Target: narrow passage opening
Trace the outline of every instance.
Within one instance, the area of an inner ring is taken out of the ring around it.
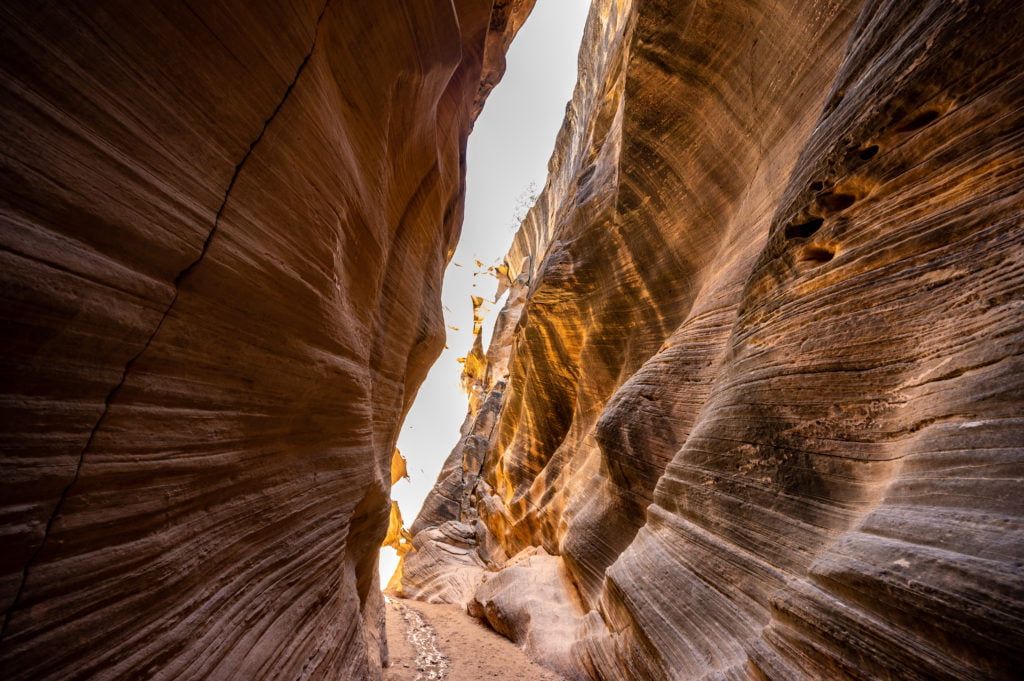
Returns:
[[[551,0],[539,2],[509,48],[505,76],[490,95],[470,137],[467,152],[467,196],[461,240],[446,273],[442,294],[447,331],[447,346],[423,384],[401,430],[397,448],[407,460],[408,477],[393,485],[392,500],[397,501],[407,528],[411,525],[457,439],[467,410],[467,398],[460,386],[461,365],[458,360],[470,351],[473,341],[473,295],[484,298],[483,346],[486,350],[495,316],[504,301],[494,299],[498,281],[487,269],[500,264],[524,215],[544,186],[548,162],[577,78],[577,59],[590,0]],[[384,547],[380,556],[381,587],[385,587],[399,564],[395,549]]]

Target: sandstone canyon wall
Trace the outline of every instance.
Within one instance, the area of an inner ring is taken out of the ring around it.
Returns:
[[[478,345],[466,362],[471,408],[458,443],[411,530],[415,539],[393,587],[414,598],[458,602],[571,677],[608,680],[749,681],[1014,679],[1024,667],[1024,98],[1024,10],[1018,2],[849,2],[797,0],[707,3],[666,0],[595,0],[580,56],[581,76],[551,161],[547,187],[522,226],[506,261],[512,292],[486,355]]]
[[[0,9],[2,222],[3,416],[0,676],[6,679],[378,679],[384,646],[375,560],[388,523],[389,469],[398,426],[444,336],[438,288],[461,225],[466,137],[487,93],[502,75],[505,50],[533,0],[219,2],[103,2],[5,2]]]

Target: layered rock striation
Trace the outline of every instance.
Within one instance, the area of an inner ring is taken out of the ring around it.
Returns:
[[[1024,178],[1024,10],[1015,2],[831,2],[678,3],[667,0],[595,0],[580,56],[581,76],[551,163],[547,187],[524,223],[505,262],[520,291],[498,324],[466,426],[412,529],[414,550],[405,555],[401,591],[428,600],[461,602],[543,660],[577,679],[720,680],[1013,679],[1024,666]]]
[[[504,71],[504,50],[534,3],[530,0],[456,0],[452,2],[298,2],[134,3],[114,2],[6,3],[0,9],[0,173],[3,344],[2,550],[0,554],[0,599],[3,603],[0,674],[4,679],[378,679],[385,650],[376,554],[388,528],[390,465],[398,425],[444,340],[439,284],[461,227],[466,139],[485,96]]]

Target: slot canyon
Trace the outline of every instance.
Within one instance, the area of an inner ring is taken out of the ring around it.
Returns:
[[[385,621],[399,611],[444,612],[506,637],[545,670],[543,678],[577,681],[1014,681],[1024,670],[1024,13],[1018,0],[593,0],[579,53],[579,77],[548,165],[548,179],[497,271],[507,298],[486,348],[479,331],[463,367],[469,411],[433,489],[407,530],[390,502],[400,425],[445,340],[440,283],[462,231],[469,134],[504,70],[507,49],[540,0],[10,1],[0,4],[3,401],[0,678],[11,681],[159,679],[380,681],[399,671]],[[377,577],[381,544],[398,547],[402,562],[388,584]]]

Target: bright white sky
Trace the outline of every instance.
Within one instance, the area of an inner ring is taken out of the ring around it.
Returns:
[[[485,273],[474,276],[476,259],[488,266],[500,263],[519,224],[513,224],[517,200],[533,182],[540,189],[545,183],[548,161],[577,77],[577,57],[590,0],[540,0],[509,49],[505,77],[490,95],[470,137],[467,154],[467,196],[461,241],[446,274],[442,295],[448,327],[447,348],[428,375],[405,422],[397,445],[408,461],[410,480],[396,483],[391,497],[398,501],[408,528],[434,483],[444,461],[459,438],[459,430],[467,411],[467,398],[460,388],[461,365],[455,360],[466,355],[472,344],[472,294],[492,300],[497,280]],[[380,575],[384,587],[398,563],[392,548],[381,551]],[[485,305],[484,343],[486,349],[497,304]]]

